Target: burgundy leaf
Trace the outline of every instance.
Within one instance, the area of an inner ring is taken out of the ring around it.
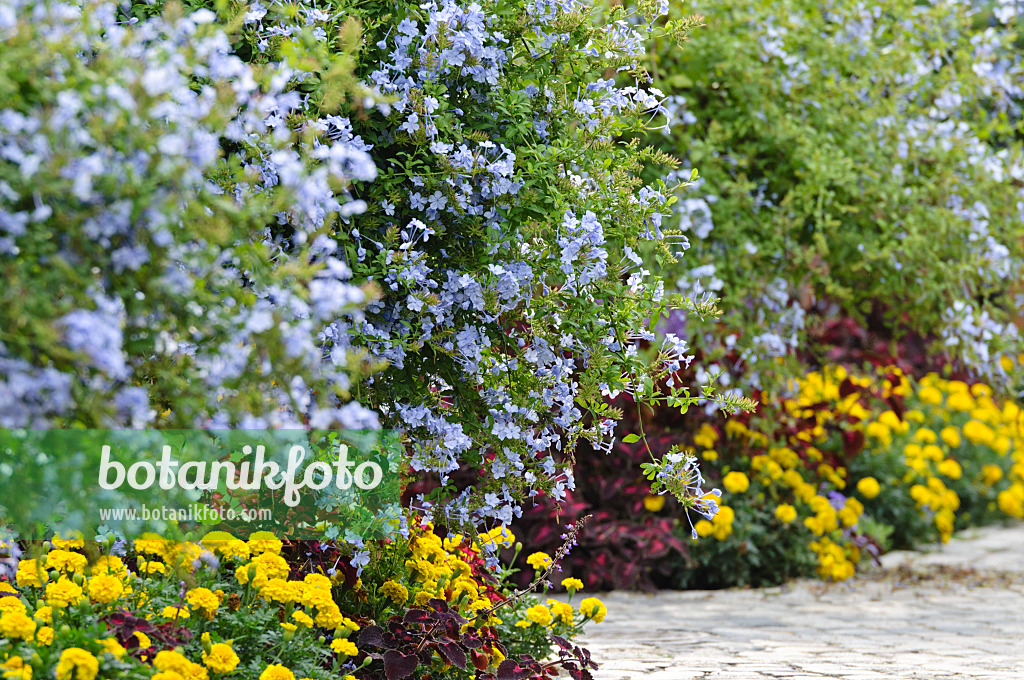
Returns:
[[[400,680],[409,676],[414,673],[419,664],[419,660],[415,654],[406,655],[394,650],[388,650],[384,655],[384,669],[387,680]]]

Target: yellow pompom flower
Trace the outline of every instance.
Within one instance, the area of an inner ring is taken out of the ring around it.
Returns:
[[[405,586],[392,580],[387,580],[381,587],[381,593],[392,600],[397,605],[402,605],[409,599],[409,591]]]
[[[52,627],[44,626],[37,631],[35,638],[37,642],[46,646],[51,645],[55,637],[55,631]]]
[[[78,604],[84,597],[83,589],[73,581],[63,575],[58,581],[47,584],[45,591],[45,597],[46,603],[52,607],[62,608]]]
[[[280,664],[271,664],[259,675],[259,680],[295,680],[294,673],[284,666]]]
[[[541,552],[537,552],[532,554],[527,558],[527,562],[530,566],[539,571],[549,566],[552,562],[551,557],[545,553]]]
[[[702,519],[694,524],[694,531],[702,538],[710,536],[714,531],[714,525],[706,520]]]
[[[961,438],[959,432],[956,427],[950,426],[945,426],[940,432],[940,436],[944,443],[953,448],[959,447],[961,443]]]
[[[98,674],[99,668],[98,660],[89,651],[76,647],[64,649],[60,656],[55,671],[56,680],[94,680]]]
[[[191,673],[192,662],[183,655],[174,651],[164,650],[158,652],[153,660],[153,667],[160,671],[176,673],[183,677],[188,677]]]
[[[526,610],[526,615],[527,619],[539,625],[546,626],[552,623],[553,616],[550,610],[543,605],[538,604],[530,607]]]
[[[595,622],[600,623],[605,617],[607,613],[607,609],[603,602],[599,599],[594,597],[586,598],[580,603],[579,610],[585,617],[591,619]]]
[[[29,560],[20,560],[16,574],[16,584],[20,587],[42,587],[49,579],[49,575],[43,563],[35,559]]]
[[[658,512],[664,508],[666,501],[665,495],[657,495],[647,494],[643,500],[643,504],[646,510],[650,512]]]
[[[23,659],[19,656],[10,656],[7,660],[0,664],[0,676],[8,680],[32,680],[32,675],[33,671],[32,666],[24,663]]]
[[[584,585],[582,581],[576,578],[570,578],[562,579],[561,585],[565,588],[571,593],[578,591],[583,589]]]
[[[776,509],[774,514],[777,519],[784,523],[788,523],[793,521],[796,519],[797,515],[796,509],[792,505],[786,504],[780,504]]]
[[[111,655],[116,659],[121,660],[127,653],[127,651],[115,638],[111,637],[99,640],[98,642],[103,648],[103,652]]]
[[[166,606],[161,611],[161,617],[172,620],[179,619],[185,619],[190,618],[190,613],[188,609],[184,607],[170,606]]]
[[[143,650],[148,649],[152,647],[152,643],[149,637],[145,634],[140,631],[136,631],[132,634],[138,641],[138,649]]]
[[[737,494],[746,492],[749,487],[749,480],[746,474],[740,471],[732,471],[723,477],[722,484],[728,492]]]
[[[553,616],[554,620],[566,624],[572,624],[573,609],[572,605],[561,601],[549,598],[547,601],[547,606],[550,610]]]
[[[1002,468],[996,465],[989,464],[982,467],[982,479],[985,485],[992,486],[1002,479],[1004,474]]]
[[[956,460],[946,458],[940,462],[937,467],[938,472],[948,478],[954,480],[960,479],[962,475],[962,467]]]
[[[8,611],[0,615],[0,637],[4,637],[10,639],[21,639],[27,641],[32,640],[35,634],[37,626],[36,622],[24,612]]]
[[[211,591],[204,587],[199,587],[188,591],[185,598],[187,603],[194,609],[202,610],[208,619],[212,619],[219,606],[220,602],[216,595]]]
[[[341,638],[335,638],[330,644],[331,650],[340,655],[352,657],[356,656],[358,653],[358,649],[354,643],[347,639]]]
[[[203,665],[215,674],[225,674],[233,672],[238,665],[240,660],[230,644],[224,643],[217,643],[212,645],[209,652],[203,651],[202,658]]]
[[[873,499],[879,495],[881,488],[879,482],[873,477],[864,477],[857,482],[856,489],[865,499]]]
[[[102,574],[94,576],[88,580],[88,594],[90,599],[94,602],[105,604],[113,603],[119,599],[123,593],[124,587],[122,581],[118,578],[112,575],[106,574]]]

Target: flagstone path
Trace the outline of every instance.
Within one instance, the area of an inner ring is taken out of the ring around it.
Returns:
[[[609,611],[604,623],[591,625],[582,641],[602,667],[594,675],[599,680],[809,680],[832,677],[843,680],[1024,680],[1024,525],[968,531],[955,536],[948,545],[927,553],[896,552],[884,556],[882,568],[842,584],[805,581],[759,590],[661,592],[654,595],[615,592],[603,597]]]

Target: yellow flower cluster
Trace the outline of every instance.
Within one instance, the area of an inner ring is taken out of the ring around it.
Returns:
[[[459,548],[463,547],[464,537],[454,536],[444,541],[433,532],[433,527],[428,525],[425,531],[417,535],[410,541],[411,557],[405,563],[414,582],[414,602],[418,605],[425,605],[430,599],[457,600],[464,596],[470,603],[481,599],[480,586],[474,578],[469,564],[460,556]],[[484,535],[491,539],[492,535]]]

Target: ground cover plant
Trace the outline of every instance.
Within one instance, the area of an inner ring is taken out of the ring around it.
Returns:
[[[676,414],[642,410],[645,441],[618,444],[609,456],[593,451],[580,455],[581,484],[560,509],[568,519],[593,513],[592,527],[564,567],[592,588],[715,588],[742,585],[765,586],[802,576],[844,581],[885,551],[948,541],[953,531],[972,526],[1020,519],[1024,510],[1024,413],[1014,399],[1000,399],[987,384],[948,380],[935,373],[913,381],[897,369],[881,368],[854,372],[835,365],[794,380],[789,393],[765,394],[757,414],[738,417],[705,416],[694,433]],[[699,519],[692,527],[680,505],[670,497],[650,494],[642,466],[650,446],[659,454],[681,448],[700,456],[709,484],[722,489],[719,511],[713,519]],[[527,512],[516,530],[537,546],[552,541],[553,506],[541,504]],[[621,470],[616,482],[598,482],[611,477],[609,467]],[[693,542],[691,531],[703,539]]]

